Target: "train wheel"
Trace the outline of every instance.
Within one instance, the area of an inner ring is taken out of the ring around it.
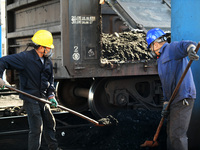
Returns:
[[[106,117],[106,116],[111,114],[112,115],[116,110],[121,109],[116,106],[113,105],[108,102],[108,98],[106,94],[105,88],[109,80],[105,79],[97,81],[95,81],[91,87],[89,91],[89,96],[88,101],[89,107],[92,113],[95,117],[100,118]]]
[[[76,111],[80,112],[88,110],[88,105],[87,98],[83,97],[76,96],[74,93],[75,89],[78,88],[86,88],[87,85],[89,90],[89,87],[87,83],[87,82],[74,81],[68,80],[63,80],[58,83],[57,92],[57,94],[59,101],[60,102],[65,106]]]

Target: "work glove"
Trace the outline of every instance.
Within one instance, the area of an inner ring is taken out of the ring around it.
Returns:
[[[190,60],[199,60],[199,56],[197,55],[195,51],[195,47],[193,46],[189,48],[188,52],[188,56]]]
[[[163,104],[163,108],[161,114],[162,117],[167,118],[169,114],[169,110],[165,110],[168,105],[168,102],[164,102]]]
[[[4,89],[5,85],[5,83],[1,77],[0,80],[0,88],[3,89]]]
[[[51,107],[57,107],[58,104],[57,101],[54,96],[53,96],[49,98],[49,100],[52,104],[51,103]]]

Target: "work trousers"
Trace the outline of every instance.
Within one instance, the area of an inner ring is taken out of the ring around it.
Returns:
[[[29,130],[28,149],[29,150],[39,150],[41,143],[42,134],[43,132],[47,145],[48,143],[48,148],[51,150],[56,150],[58,146],[57,141],[55,137],[55,129],[56,123],[53,115],[50,109],[50,108],[49,104],[39,103],[40,102],[32,103],[24,101],[24,108],[26,111],[28,115]]]
[[[176,103],[172,103],[169,110],[170,110],[170,113],[167,119],[168,119],[167,124],[167,150],[188,150],[188,141],[187,132],[189,125],[191,117],[193,107],[194,103],[194,99],[185,99],[185,100],[182,100]],[[188,106],[184,101],[188,102]]]

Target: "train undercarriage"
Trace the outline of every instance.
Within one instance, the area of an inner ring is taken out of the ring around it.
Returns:
[[[64,105],[74,110],[81,112],[89,109],[97,118],[101,118],[113,113],[119,110],[141,109],[148,110],[160,110],[162,107],[162,93],[161,84],[158,76],[136,76],[132,77],[100,78],[94,79],[88,80],[90,79],[70,80],[63,80],[58,83],[57,88],[57,95],[60,102]]]

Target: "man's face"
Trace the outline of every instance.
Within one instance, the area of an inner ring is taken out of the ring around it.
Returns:
[[[48,47],[44,47],[44,57],[48,57],[52,55],[52,49]]]
[[[150,46],[151,50],[158,56],[160,55],[159,50],[160,52],[160,48],[158,43],[157,42],[153,42]]]
[[[47,48],[43,48],[45,49],[45,53],[46,55],[49,51],[50,53],[51,48],[45,47]]]

